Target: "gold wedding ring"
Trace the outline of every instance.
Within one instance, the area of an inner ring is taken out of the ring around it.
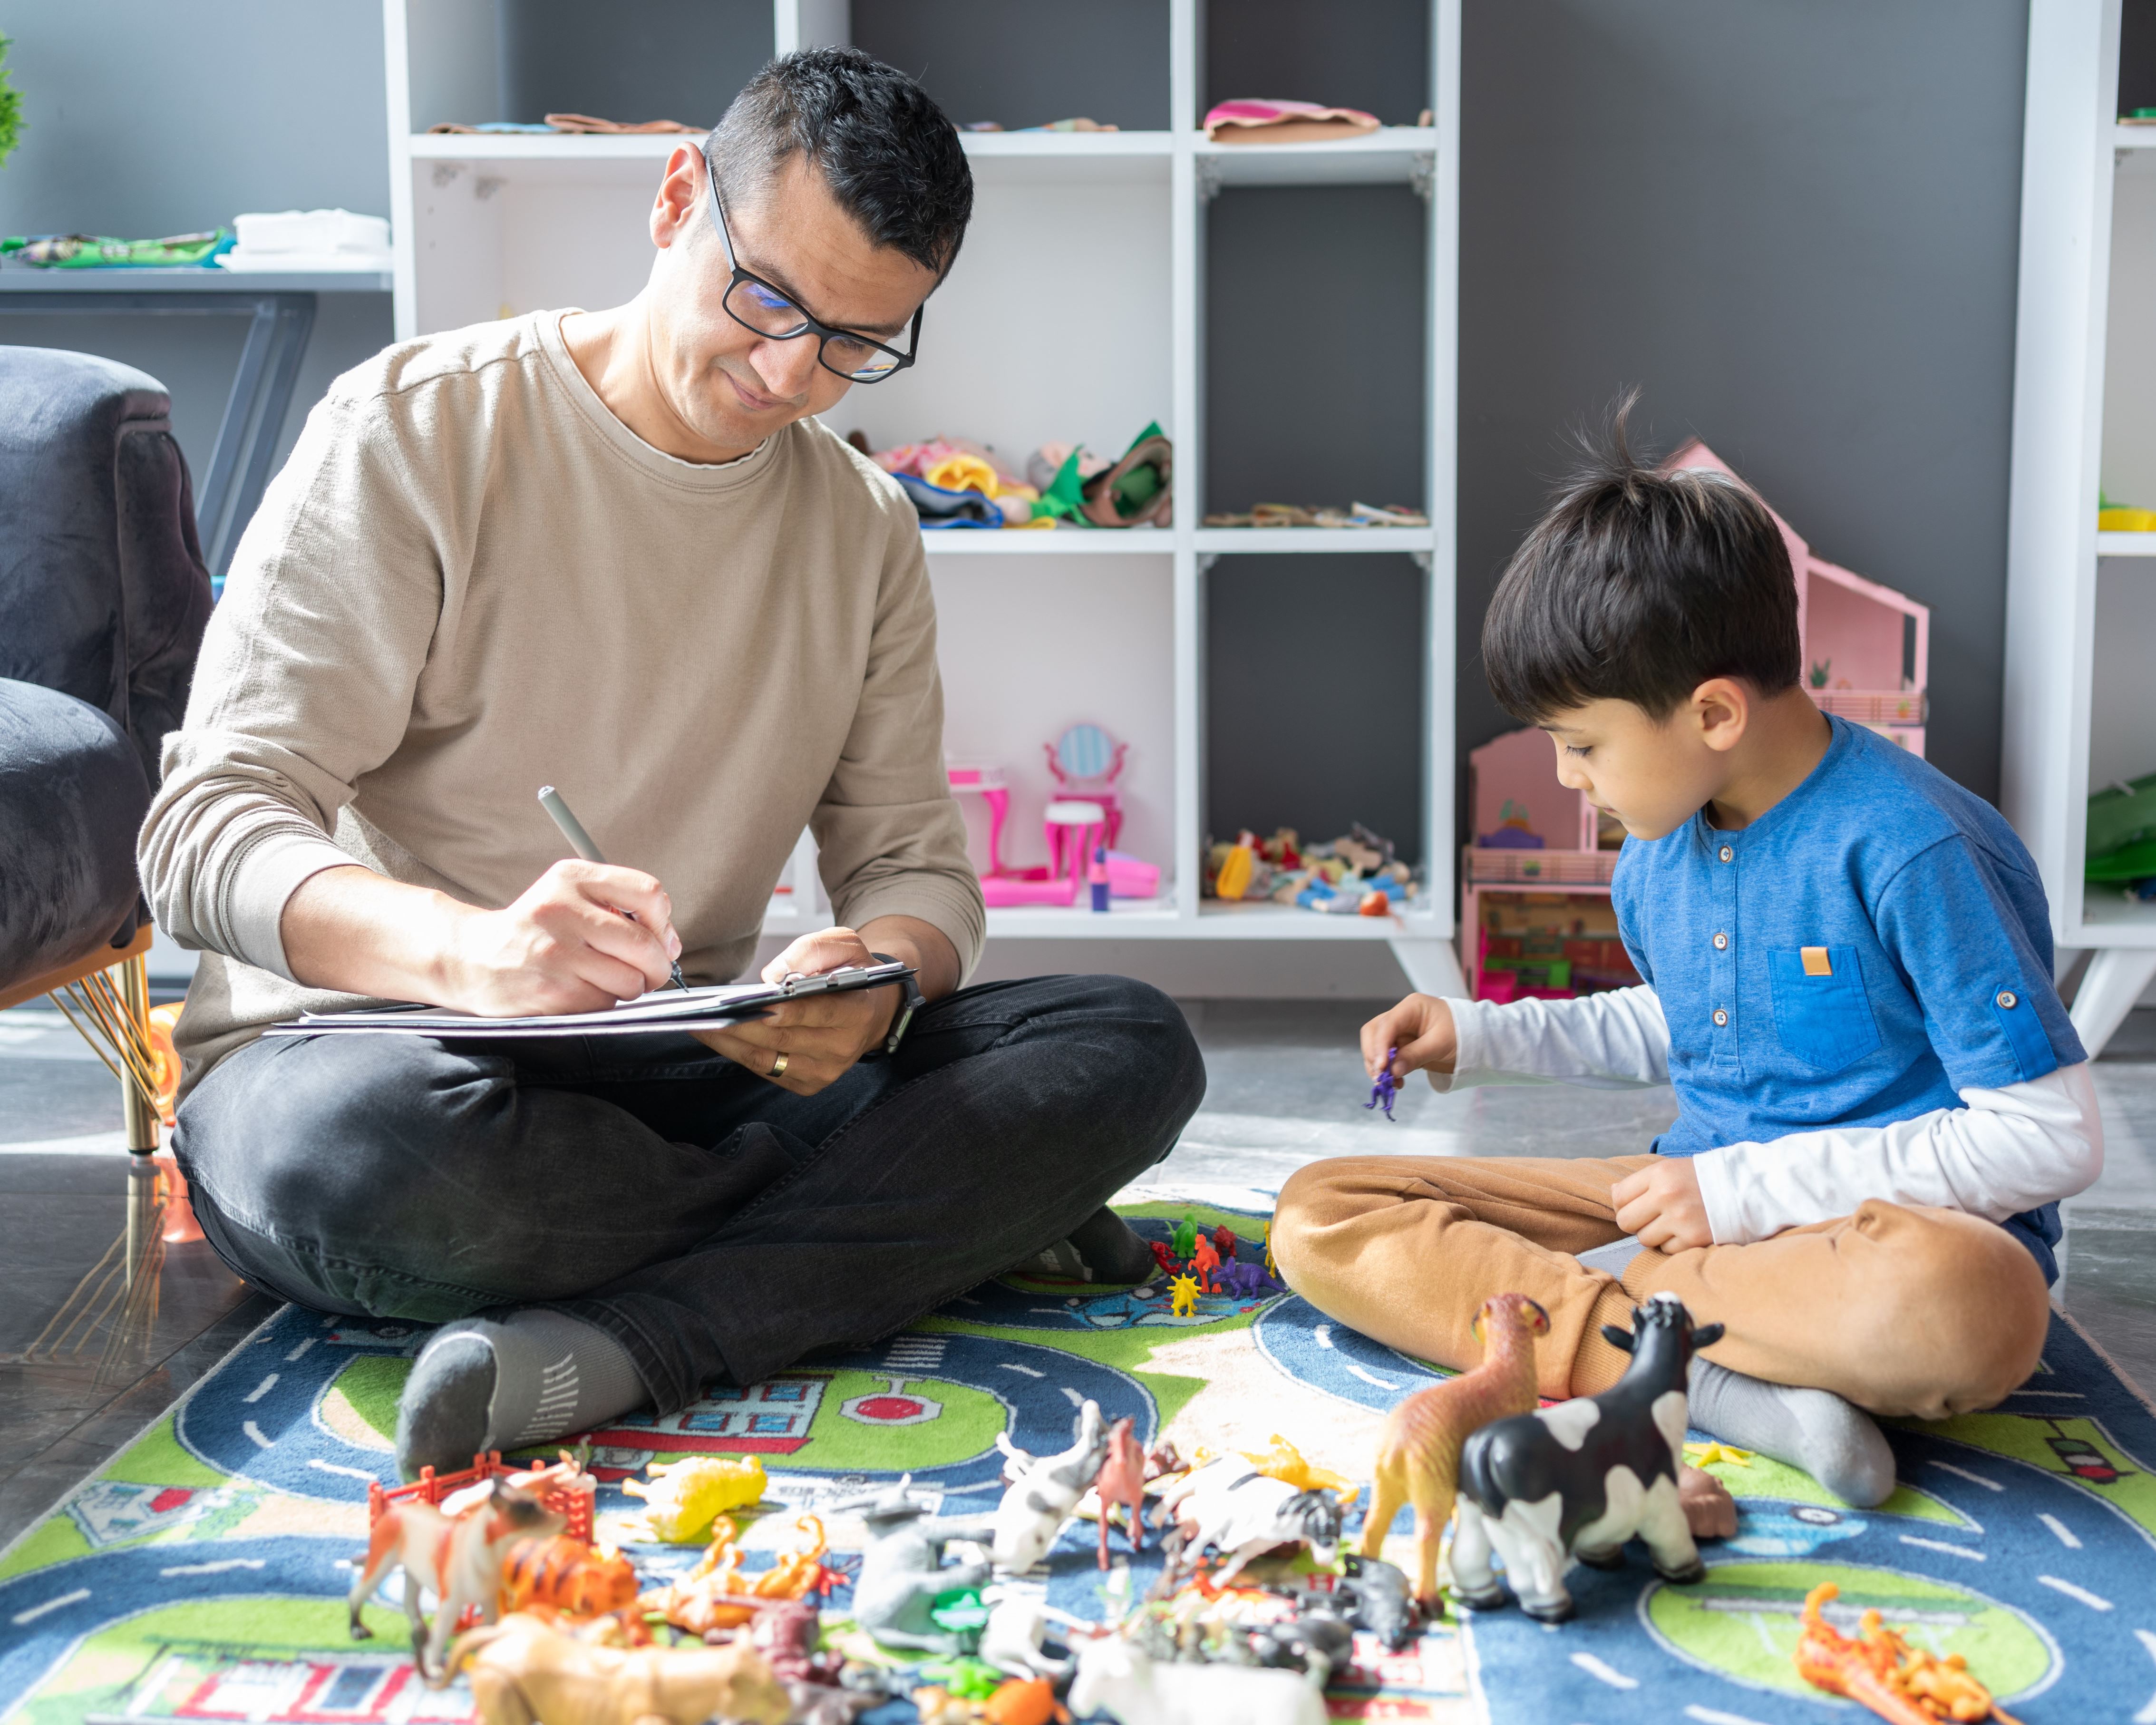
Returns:
[[[776,1055],[774,1063],[767,1076],[775,1079],[783,1076],[788,1068],[788,1056],[783,1051]]]

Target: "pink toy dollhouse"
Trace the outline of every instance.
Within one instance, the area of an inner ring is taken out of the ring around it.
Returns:
[[[1510,732],[1470,752],[1470,800],[1474,828],[1464,855],[1461,945],[1470,994],[1476,999],[1568,998],[1640,980],[1618,937],[1609,886],[1624,834],[1615,823],[1602,819],[1586,797],[1559,783],[1553,742],[1539,730]],[[1779,516],[1774,516],[1789,550],[1797,588],[1804,686],[1821,709],[1869,727],[1919,754],[1924,752],[1929,608],[1817,557]],[[1702,444],[1694,440],[1670,458],[1672,469],[1706,468],[1737,476]]]

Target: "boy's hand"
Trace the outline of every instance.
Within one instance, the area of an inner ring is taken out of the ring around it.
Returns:
[[[1441,999],[1417,993],[1365,1024],[1360,1034],[1367,1076],[1373,1081],[1386,1065],[1388,1049],[1399,1049],[1391,1065],[1396,1079],[1419,1069],[1448,1073],[1454,1070],[1457,1050],[1456,1030],[1450,1007]]]
[[[1618,1181],[1610,1190],[1618,1225],[1647,1246],[1668,1254],[1712,1244],[1712,1235],[1697,1175],[1689,1157],[1661,1158]]]

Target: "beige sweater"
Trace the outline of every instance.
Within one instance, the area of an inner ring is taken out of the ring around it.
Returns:
[[[309,875],[353,860],[486,908],[507,905],[567,849],[535,798],[541,784],[556,784],[613,862],[646,870],[667,886],[691,980],[730,980],[750,961],[771,892],[803,827],[812,829],[839,922],[905,913],[939,927],[970,973],[983,942],[984,911],[941,760],[942,711],[932,594],[914,512],[895,483],[814,420],[795,423],[737,462],[700,467],[653,449],[608,411],[567,355],[556,311],[393,347],[331,386],[245,533],[204,643],[183,727],[165,741],[162,785],[140,837],[139,865],[159,926],[203,955],[180,1026],[188,1083],[277,1019],[360,1003],[291,981],[279,932],[284,904]]]

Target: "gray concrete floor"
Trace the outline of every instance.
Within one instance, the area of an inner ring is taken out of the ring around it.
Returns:
[[[0,1012],[0,1545],[133,1437],[275,1307],[231,1276],[200,1242],[168,1246],[155,1269],[155,1298],[124,1299],[125,1281],[105,1282],[106,1253],[125,1234],[130,1186],[116,1082],[49,1009]],[[1356,1052],[1358,1026],[1384,1002],[1188,1001],[1184,1005],[1205,1051],[1210,1081],[1206,1102],[1155,1180],[1271,1191],[1302,1163],[1332,1154],[1594,1155],[1641,1152],[1676,1112],[1671,1091],[1591,1092],[1558,1086],[1484,1090],[1445,1097],[1410,1080],[1389,1122],[1360,1106],[1369,1096]],[[2136,1013],[2097,1067],[2109,1154],[2103,1179],[2070,1204],[2060,1301],[2142,1386],[2156,1387],[2156,1010]],[[47,1327],[66,1310],[82,1320],[54,1333]]]

